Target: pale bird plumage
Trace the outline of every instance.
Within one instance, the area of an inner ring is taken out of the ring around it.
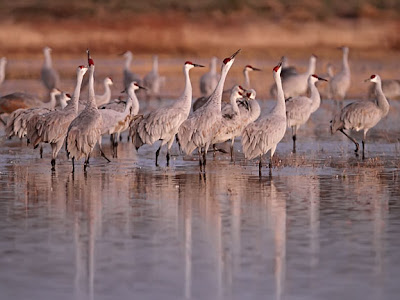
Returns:
[[[349,64],[348,59],[349,51],[349,47],[341,47],[343,53],[342,56],[342,66],[341,70],[332,77],[330,81],[330,90],[332,98],[339,104],[341,108],[343,101],[345,98],[351,82],[351,76]]]
[[[59,76],[58,72],[54,69],[52,65],[51,52],[51,48],[47,47],[46,46],[43,50],[44,56],[44,62],[41,71],[41,78],[42,82],[49,92],[50,91],[59,86]]]

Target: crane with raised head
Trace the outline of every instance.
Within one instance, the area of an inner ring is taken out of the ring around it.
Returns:
[[[41,78],[42,82],[49,92],[53,89],[58,87],[59,83],[59,75],[57,71],[53,68],[52,64],[51,53],[52,49],[46,46],[43,50],[44,56],[44,61],[43,65],[41,69]]]
[[[343,106],[343,102],[345,98],[351,82],[351,76],[348,58],[349,52],[349,48],[345,46],[339,48],[343,51],[342,58],[342,66],[341,71],[337,73],[332,77],[330,81],[330,85],[331,95],[335,101],[339,104],[339,108]]]
[[[228,73],[235,60],[235,56],[240,52],[240,49],[230,56],[224,59],[221,72],[221,77],[213,93],[209,97],[207,102],[200,108],[193,113],[179,128],[178,137],[182,150],[189,155],[197,148],[199,155],[199,160],[200,172],[204,171],[205,172],[206,158],[207,151],[218,128],[218,125],[222,118],[221,105],[222,95],[225,81]]]
[[[131,82],[134,81],[140,84],[141,83],[141,79],[139,75],[135,73],[132,72],[130,68],[131,68],[131,64],[133,57],[133,55],[131,51],[126,51],[123,55],[125,59],[125,62],[123,72],[123,82],[125,90],[127,90]]]

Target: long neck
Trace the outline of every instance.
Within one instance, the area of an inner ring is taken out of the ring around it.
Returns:
[[[184,66],[185,85],[183,93],[179,99],[173,106],[182,108],[189,114],[191,106],[192,98],[192,87],[190,78],[189,73],[189,69],[185,67]]]
[[[318,90],[314,83],[310,81],[309,84],[309,88],[311,92],[311,96],[310,97],[312,101],[311,110],[312,114],[314,112],[319,108],[321,100],[319,91]]]
[[[342,62],[342,69],[346,72],[350,72],[350,70],[348,60],[348,52],[344,51],[343,53]]]
[[[44,54],[44,65],[49,68],[53,67],[52,66],[51,56],[49,51],[45,51]]]
[[[311,75],[315,73],[316,64],[316,60],[312,58],[311,57],[309,64],[309,66],[307,72],[308,75]]]
[[[153,71],[154,73],[158,73],[158,58],[156,55],[153,59]]]
[[[215,74],[217,73],[216,66],[216,59],[213,58],[211,61],[210,66],[210,72],[211,74]]]
[[[79,106],[79,101],[81,86],[84,74],[80,73],[78,73],[76,86],[74,91],[72,99],[68,102],[67,107],[64,109],[70,109],[74,110],[77,115]]]
[[[260,115],[261,111],[261,109],[257,101],[257,100],[253,99],[255,100],[251,100],[249,104],[250,104],[250,118],[251,122],[255,121]]]
[[[139,111],[139,103],[138,99],[134,90],[130,88],[129,90],[128,88],[128,94],[130,101],[130,107],[132,107],[131,114],[133,115],[137,115]],[[128,102],[127,105],[125,106],[128,106]]]
[[[44,104],[43,106],[50,109],[54,109],[54,108],[56,105],[56,93],[52,92],[50,94],[50,101]]]
[[[286,119],[286,108],[284,94],[282,86],[282,84],[280,76],[281,75],[276,72],[274,72],[274,78],[276,83],[277,89],[277,103],[275,107],[273,108],[272,113],[277,114],[278,114],[285,117]]]
[[[237,114],[240,114],[240,111],[236,101],[240,98],[240,96],[237,92],[233,92],[230,97],[230,103],[234,112]]]
[[[221,102],[224,85],[228,72],[230,68],[225,65],[222,70],[220,79],[213,93],[211,94],[210,99],[209,101],[213,103],[217,108],[220,112],[221,110]]]
[[[377,98],[377,103],[378,107],[382,112],[382,117],[387,115],[390,106],[382,90],[382,88],[381,81],[379,81],[375,83],[375,87]]]
[[[87,107],[97,108],[95,97],[94,84],[94,69],[95,69],[94,65],[91,65],[89,71],[89,96],[87,102]]]
[[[110,86],[105,80],[104,83],[104,95],[103,93],[102,97],[107,99],[107,101],[104,101],[108,103],[111,97],[111,91]]]
[[[247,69],[247,67],[243,72],[245,79],[245,86],[246,88],[250,88],[250,82],[249,73]]]
[[[125,61],[125,70],[130,70],[131,60],[132,62],[132,55],[130,55],[128,54]]]
[[[4,81],[5,77],[5,72],[6,62],[4,58],[0,60],[0,83],[2,83]]]

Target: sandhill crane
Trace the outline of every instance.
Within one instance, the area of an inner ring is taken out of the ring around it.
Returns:
[[[42,115],[49,112],[55,108],[57,100],[55,96],[63,94],[60,90],[54,88],[50,94],[50,102],[43,104],[39,107],[24,109],[18,109],[11,113],[7,120],[7,124],[5,130],[6,134],[9,138],[13,136],[18,136],[20,139],[27,135],[27,123],[30,118],[37,114]]]
[[[178,133],[178,137],[181,147],[186,154],[191,154],[196,147],[198,149],[199,157],[200,172],[205,171],[206,160],[206,156],[208,149],[217,130],[217,126],[222,118],[221,109],[221,102],[224,84],[227,75],[235,59],[235,57],[240,51],[240,49],[229,57],[224,59],[221,72],[221,77],[214,92],[210,95],[206,104],[192,114],[179,128]]]
[[[216,65],[217,67],[217,57],[212,57],[210,63],[210,71],[204,74],[200,77],[200,91],[202,95],[202,96],[206,97],[208,96],[214,91],[220,77],[220,76],[217,72]]]
[[[51,53],[52,49],[48,47],[43,48],[44,58],[44,63],[41,70],[41,79],[45,87],[50,91],[54,88],[57,88],[59,84],[59,76],[57,72],[52,66]]]
[[[281,79],[284,80],[288,77],[292,75],[294,75],[298,74],[297,71],[296,67],[292,66],[289,66],[289,64],[288,60],[286,56],[282,56],[281,58],[282,66],[281,75]],[[275,86],[274,84],[273,86]]]
[[[341,108],[343,104],[343,101],[350,86],[351,76],[349,64],[348,60],[349,48],[344,46],[339,48],[343,51],[342,62],[342,67],[341,71],[336,74],[331,78],[330,83],[331,94],[334,100],[338,103]]]
[[[319,92],[315,84],[320,80],[327,81],[327,80],[318,76],[314,74],[309,77],[308,82],[308,86],[311,93],[310,97],[302,96],[293,97],[286,100],[286,110],[287,126],[292,129],[293,149],[293,153],[297,152],[296,151],[296,137],[297,131],[301,125],[305,124],[308,120],[311,114],[319,108],[321,99]]]
[[[308,85],[307,83],[309,76],[315,73],[316,61],[317,58],[314,54],[310,57],[308,69],[306,72],[302,73],[289,75],[285,78],[282,78],[282,83],[284,94],[285,99],[291,97],[295,97],[306,93]],[[276,97],[276,86],[272,86],[270,90],[271,96]]]
[[[281,63],[273,68],[273,76],[277,86],[277,103],[276,105],[269,114],[257,121],[249,124],[243,131],[242,136],[242,145],[244,154],[246,159],[252,159],[259,156],[260,159],[259,164],[259,174],[261,177],[262,159],[262,155],[270,151],[270,157],[271,159],[269,165],[271,172],[272,164],[272,159],[278,143],[280,142],[284,135],[286,130],[286,108],[285,101],[280,74],[281,70]]]
[[[134,81],[130,83],[128,91],[127,91],[129,96],[126,105],[125,109],[122,113],[112,109],[98,109],[103,121],[102,124],[101,133],[102,135],[107,134],[113,135],[115,132],[117,135],[117,139],[113,138],[112,139],[113,157],[117,157],[117,149],[119,136],[120,132],[127,129],[131,120],[133,116],[137,114],[139,110],[139,103],[137,98],[135,94],[135,91],[143,87],[139,85]]]
[[[99,106],[110,102],[111,98],[111,91],[110,86],[114,85],[113,84],[113,82],[111,78],[110,77],[106,77],[103,82],[104,86],[104,93],[100,95],[96,95],[96,102],[97,106]]]
[[[0,60],[0,85],[4,82],[5,78],[5,72],[7,61],[6,57],[2,57]]]
[[[261,71],[261,69],[257,68],[256,68],[250,65],[246,65],[243,69],[243,73],[245,81],[245,82],[242,86],[249,88],[250,86],[250,81],[249,72],[254,71]],[[208,100],[208,96],[203,96],[199,98],[194,101],[193,106],[193,112],[197,110],[205,104]],[[227,99],[232,93],[232,89],[229,89],[224,91],[222,95],[222,102],[228,104]],[[219,74],[217,78],[220,78]]]
[[[239,85],[235,85],[232,90],[230,101],[231,102],[221,109],[222,117],[219,121],[218,128],[215,133],[212,139],[212,144],[222,143],[228,140],[231,140],[230,152],[231,156],[231,160],[233,161],[233,150],[234,140],[236,136],[235,132],[236,133],[241,126],[241,119],[240,110],[238,105],[237,100],[242,97],[245,90]]]
[[[112,109],[119,112],[123,112],[125,109],[127,102],[127,100],[124,100],[119,98],[117,99],[112,99],[109,103],[101,105],[97,108],[102,109]]]
[[[98,143],[101,155],[109,162],[110,161],[103,152],[101,146],[101,133],[103,122],[102,117],[97,108],[94,87],[94,72],[95,68],[93,59],[90,56],[89,50],[87,50],[88,55],[89,75],[89,91],[88,102],[85,108],[71,123],[68,128],[66,140],[66,148],[68,156],[72,159],[72,165],[73,169],[72,172],[74,172],[74,165],[75,159],[79,160],[80,158],[85,157],[84,172],[89,164],[90,153],[91,154],[96,144]]]
[[[377,124],[381,119],[387,115],[390,107],[388,102],[382,90],[381,79],[378,75],[371,75],[371,77],[365,80],[375,83],[375,89],[377,98],[376,101],[359,101],[351,103],[344,107],[334,118],[331,122],[331,134],[339,130],[354,143],[356,147],[355,152],[358,157],[359,145],[356,140],[346,133],[344,130],[357,130],[355,131],[363,130],[362,151],[362,158],[365,159],[365,144],[367,132]]]
[[[155,163],[158,167],[158,157],[162,146],[167,144],[167,153],[166,158],[168,167],[170,158],[169,151],[171,147],[179,128],[183,122],[187,119],[190,112],[192,99],[192,87],[189,75],[190,68],[199,67],[203,67],[202,65],[196,64],[186,60],[183,69],[185,77],[185,86],[182,96],[170,106],[160,108],[145,115],[140,115],[131,122],[129,135],[130,135],[134,144],[137,149],[144,144],[153,145],[156,141],[161,140],[161,144],[156,152],[156,158]]]
[[[69,101],[67,106],[62,110],[55,110],[41,116],[37,116],[30,119],[27,124],[27,136],[28,140],[33,146],[35,148],[41,143],[50,143],[52,150],[52,161],[51,159],[52,170],[55,170],[56,158],[64,142],[67,133],[68,127],[78,114],[78,103],[80,94],[80,90],[83,77],[87,70],[87,68],[83,66],[79,66],[77,69],[77,81],[72,100]]]
[[[125,90],[126,90],[129,88],[129,84],[133,81],[134,81],[140,84],[141,83],[141,79],[140,76],[132,72],[131,72],[130,68],[133,57],[133,55],[131,51],[126,51],[123,55],[125,59],[125,63],[123,71],[123,82]]]
[[[250,81],[249,72],[254,71],[261,71],[261,69],[257,68],[254,67],[250,65],[246,65],[243,70],[243,74],[245,79],[244,87],[248,89],[251,88]]]
[[[400,80],[392,79],[386,79],[382,80],[382,90],[385,95],[388,99],[392,99],[396,98],[400,96]],[[372,99],[376,96],[375,93],[375,88],[374,84],[372,84],[369,89],[368,95],[370,99]]]
[[[153,64],[152,69],[148,74],[147,73],[143,79],[143,86],[147,89],[145,90],[147,97],[148,98],[153,98],[151,97],[159,98],[161,85],[165,81],[165,77],[159,75],[158,60],[158,56],[154,54],[153,59]]]

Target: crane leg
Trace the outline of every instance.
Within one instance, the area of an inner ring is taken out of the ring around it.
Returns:
[[[44,146],[40,145],[40,157],[42,160],[43,156],[43,147]]]
[[[355,139],[350,136],[342,129],[339,130],[354,143],[356,147],[355,151],[357,156],[358,156],[359,145]]]
[[[213,149],[213,157],[214,161],[216,157],[216,152],[219,150],[217,149],[215,144],[212,145]]]
[[[56,171],[55,170],[56,161],[55,158],[52,158],[51,163],[52,168],[51,169],[52,171]]]
[[[235,138],[232,138],[230,148],[231,162],[234,162],[235,161],[234,156],[234,142]]]
[[[203,166],[202,161],[202,157],[201,148],[198,148],[199,161],[200,173],[202,173],[202,168]]]
[[[203,150],[203,161],[204,171],[205,173],[206,159],[207,152],[205,147]]]
[[[362,143],[362,158],[364,161],[365,157],[365,142],[363,138]]]
[[[292,131],[293,147],[293,153],[296,153],[296,137],[297,131],[295,126],[292,126]]]
[[[261,178],[262,174],[262,155],[260,155],[259,166],[259,175]]]
[[[72,159],[72,172],[73,174],[75,170],[74,166],[75,168],[74,160],[74,156]]]
[[[157,149],[156,154],[155,166],[159,166],[158,163],[158,157],[160,152],[161,146],[160,144],[160,147]]]
[[[167,166],[169,166],[170,156],[169,150],[167,147],[167,155],[166,156]]]

